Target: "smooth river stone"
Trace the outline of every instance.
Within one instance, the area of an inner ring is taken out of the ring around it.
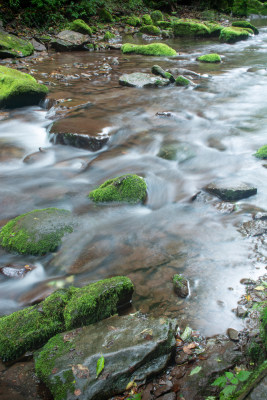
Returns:
[[[235,184],[227,183],[221,182],[223,183],[211,183],[207,185],[204,189],[208,192],[214,195],[215,195],[225,201],[235,201],[250,197],[251,196],[257,194],[257,188],[253,187],[253,186],[242,183]]]
[[[135,87],[139,88],[148,87],[155,87],[166,86],[170,84],[170,83],[169,79],[166,79],[159,76],[155,76],[151,74],[142,73],[136,72],[138,73],[126,74],[122,75],[119,79],[119,83],[123,86]]]

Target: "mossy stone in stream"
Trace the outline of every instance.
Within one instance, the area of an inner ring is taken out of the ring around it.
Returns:
[[[126,23],[129,25],[134,26],[132,27],[136,27],[140,25],[141,25],[141,21],[139,17],[133,15],[131,16],[126,19]]]
[[[167,45],[162,43],[154,43],[146,45],[137,45],[129,43],[126,43],[121,47],[123,54],[133,53],[138,54],[152,56],[173,56],[177,54],[176,51]]]
[[[35,210],[17,217],[8,222],[1,230],[0,235],[0,245],[9,251],[16,252],[22,254],[43,255],[56,249],[60,245],[62,237],[67,233],[71,233],[73,229],[73,225],[70,211],[53,208],[46,208],[48,209]]]
[[[224,26],[217,23],[209,22],[204,22],[205,26],[209,29],[211,38],[212,37],[219,37],[221,31],[224,27]]]
[[[0,318],[0,356],[3,361],[13,360],[21,356],[27,351],[31,351],[41,346],[49,339],[56,334],[78,326],[88,325],[108,317],[116,313],[118,308],[126,305],[130,302],[134,288],[130,278],[119,276],[99,281],[81,288],[76,288],[72,287],[58,290],[48,297],[41,303],[13,313],[10,315]]]
[[[232,24],[232,26],[237,27],[246,28],[253,29],[251,30],[255,33],[253,34],[258,34],[259,32],[257,28],[249,22],[247,21],[234,21]]]
[[[255,155],[255,157],[262,159],[267,159],[267,145],[262,146],[259,150],[258,148],[257,152],[253,155]]]
[[[101,185],[96,189],[90,192],[89,197],[91,199],[95,202],[121,202],[136,203],[143,202],[146,197],[147,186],[144,179],[136,175],[132,174],[128,174],[112,179],[108,180]]]
[[[84,34],[86,34],[90,36],[92,35],[92,29],[81,19],[75,19],[70,25],[70,30]]]
[[[222,29],[220,34],[219,39],[223,42],[230,43],[234,43],[238,41],[248,39],[250,35],[250,34],[246,29],[237,27],[227,27]]]
[[[0,66],[0,107],[5,107],[10,108],[19,107],[37,104],[45,97],[48,92],[48,88],[44,85],[39,84],[31,75],[4,66]]]
[[[197,57],[197,61],[203,62],[206,63],[219,63],[221,62],[221,58],[218,54],[214,53],[210,54],[208,54]]]
[[[104,40],[106,41],[110,41],[108,40],[115,38],[115,35],[109,31],[106,31],[104,36]]]
[[[173,282],[174,290],[178,296],[184,298],[188,296],[189,294],[189,287],[188,282],[186,278],[180,274],[175,274],[173,277]]]
[[[176,37],[202,37],[209,36],[210,34],[210,30],[204,23],[196,22],[192,20],[180,20],[173,22],[172,26],[175,38]]]
[[[161,32],[159,28],[153,25],[144,25],[140,28],[140,32],[143,33],[150,35],[160,35],[160,31]]]
[[[191,84],[190,80],[189,80],[186,78],[182,76],[178,76],[175,80],[175,82],[176,86],[180,86],[185,87],[189,86]]]
[[[156,65],[155,65],[151,68],[151,72],[155,75],[160,76],[166,79],[169,79],[171,83],[175,82],[175,79],[172,74],[163,70],[160,66]]]
[[[148,14],[144,14],[142,17],[142,24],[147,25],[153,25],[153,22],[151,16]]]
[[[153,22],[155,25],[158,21],[162,21],[163,19],[163,15],[161,11],[159,10],[155,10],[153,11],[152,11],[150,15]]]
[[[24,57],[29,56],[34,53],[34,48],[32,44],[31,43],[27,41],[17,37],[17,36],[0,31],[0,58],[19,57]]]

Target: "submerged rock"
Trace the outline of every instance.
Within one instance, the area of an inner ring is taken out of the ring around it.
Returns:
[[[0,58],[8,58],[13,57],[11,58],[20,57],[18,58],[29,56],[34,53],[34,48],[32,44],[30,42],[17,37],[17,36],[4,32],[0,31]]]
[[[183,76],[178,76],[175,80],[175,85],[178,86],[187,87],[191,85],[193,85],[193,83],[188,79]]]
[[[138,54],[152,56],[173,56],[177,54],[176,51],[167,45],[162,43],[154,43],[146,45],[137,45],[130,43],[124,43],[121,49],[123,54],[133,53]]]
[[[78,327],[91,324],[108,317],[116,313],[119,307],[125,306],[130,302],[133,291],[133,284],[129,278],[118,276],[88,285],[80,289],[72,287],[58,290],[44,300],[40,304],[17,311],[10,315],[0,318],[0,357],[5,361],[16,359],[26,352],[37,348],[57,333]]]
[[[133,174],[127,174],[119,177],[108,180],[102,184],[96,189],[90,192],[89,197],[91,199],[95,202],[118,202],[139,203],[144,201],[146,197],[147,193],[147,186],[145,181],[143,178]]]
[[[17,265],[9,264],[2,267],[0,267],[0,273],[6,277],[11,278],[22,278],[29,272],[36,268],[34,265],[28,264],[27,264],[23,266],[21,265]]]
[[[48,88],[44,85],[39,84],[32,76],[21,72],[14,69],[3,66],[0,66],[0,107],[12,108],[32,105],[37,104],[45,97],[48,92]]]
[[[254,187],[243,183],[234,185],[236,184],[215,183],[211,183],[204,188],[206,191],[214,195],[215,195],[225,201],[235,201],[250,197],[251,196],[257,194],[257,188]]]
[[[178,296],[184,298],[188,296],[189,294],[189,283],[187,279],[183,276],[179,274],[175,274],[173,277],[173,282],[174,290]]]
[[[113,317],[88,327],[57,335],[48,342],[35,357],[36,374],[48,387],[56,400],[60,400],[63,392],[65,399],[70,399],[79,392],[79,400],[103,400],[124,391],[129,382],[134,380],[142,382],[154,374],[160,372],[167,364],[175,347],[175,337],[176,325],[174,321],[168,320],[164,321],[136,315],[120,317]],[[104,368],[98,377],[96,371],[97,361],[102,355],[104,359]]]
[[[137,73],[126,74],[122,75],[119,79],[119,83],[123,86],[136,87],[140,88],[145,87],[157,87],[166,86],[170,84],[170,80],[165,78],[163,78],[160,76],[156,77],[153,75],[145,73],[141,73],[137,72]]]
[[[13,251],[22,254],[42,255],[57,249],[61,242],[61,238],[66,234],[72,232],[73,228],[73,223],[70,211],[54,208],[49,208],[45,209],[32,211],[17,217],[11,220],[1,229],[0,236],[0,245],[9,251]]]
[[[90,36],[86,35],[76,32],[68,30],[64,30],[57,35],[55,39],[50,42],[52,47],[56,50],[59,51],[66,51],[83,50],[87,50],[86,46],[90,41]]]

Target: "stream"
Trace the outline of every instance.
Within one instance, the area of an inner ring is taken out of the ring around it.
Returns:
[[[177,318],[181,327],[189,325],[209,336],[225,332],[227,328],[242,329],[242,320],[232,312],[245,288],[240,282],[241,278],[256,278],[265,272],[267,248],[263,239],[243,237],[238,228],[257,212],[265,210],[267,193],[266,172],[262,161],[252,156],[266,142],[267,106],[267,19],[252,21],[261,30],[259,35],[232,45],[209,40],[170,39],[165,42],[177,50],[178,56],[167,58],[122,55],[120,51],[54,53],[29,68],[35,77],[50,85],[49,98],[60,100],[49,109],[37,106],[5,111],[0,115],[0,225],[17,216],[35,209],[54,207],[70,210],[77,220],[78,229],[63,239],[62,245],[55,253],[40,257],[11,254],[0,248],[1,266],[9,264],[33,264],[37,267],[22,279],[8,279],[0,274],[0,315],[5,315],[35,302],[57,288],[71,285],[82,286],[101,279],[117,275],[128,275],[136,285],[131,312],[138,310],[158,316]],[[148,188],[147,202],[143,205],[95,205],[88,199],[88,193],[106,180],[127,173],[135,173],[145,178]],[[166,69],[181,67],[206,75],[199,87],[186,89],[171,85],[160,89],[149,88],[141,89],[120,86],[118,82],[120,74],[134,72],[148,72],[155,63]],[[253,184],[258,190],[257,195],[238,202],[233,212],[220,206],[220,200],[202,192],[194,202],[191,198],[209,183],[222,178]],[[52,126],[55,122],[60,131],[84,134],[100,138],[110,137],[105,146],[95,152],[86,149],[51,143]],[[173,291],[172,277],[175,273],[182,273],[190,281],[190,297],[181,300]],[[158,154],[164,144],[179,144],[183,151],[176,161],[160,158]],[[201,64],[195,60],[198,55],[216,52],[222,56],[222,64]],[[123,42],[145,43],[141,38],[123,37]],[[170,116],[155,115],[162,112],[171,112]]]

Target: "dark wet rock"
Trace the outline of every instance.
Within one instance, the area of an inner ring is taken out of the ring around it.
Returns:
[[[53,48],[57,51],[66,51],[83,50],[87,50],[85,46],[86,44],[90,43],[90,37],[87,35],[82,34],[77,32],[66,30],[64,30],[57,35],[55,39],[50,42],[52,48]]]
[[[267,220],[265,219],[255,219],[257,220],[252,220],[244,223],[240,228],[240,232],[246,235],[254,237],[264,235],[267,231]]]
[[[221,182],[223,183],[212,183],[206,186],[204,189],[208,192],[214,195],[215,195],[225,201],[237,201],[251,196],[256,194],[257,192],[257,188],[253,187],[253,186],[242,183],[236,184],[227,183]]]
[[[125,307],[131,300],[133,292],[133,284],[128,277],[118,276],[113,278],[102,280],[88,285],[81,288],[60,289],[49,296],[41,303],[18,311],[5,317],[0,318],[0,356],[4,362],[18,358],[27,351],[31,351],[38,348],[49,339],[58,333],[81,326],[89,325],[108,317],[118,312],[118,308]]]
[[[45,45],[41,43],[35,39],[34,38],[30,40],[32,41],[30,41],[34,48],[34,50],[39,52],[46,51],[46,49]]]
[[[183,276],[179,274],[175,274],[173,278],[173,283],[174,289],[177,295],[180,297],[184,298],[188,296],[189,294],[189,283],[187,279]]]
[[[74,133],[61,133],[57,132],[59,133],[54,133],[50,135],[50,141],[55,144],[59,144],[68,145],[75,147],[87,149],[91,151],[97,151],[99,150],[108,142],[109,138],[108,136],[104,136],[94,137],[84,134],[85,135]]]
[[[241,284],[247,285],[251,285],[255,284],[255,281],[250,279],[251,278],[242,278],[240,281]]]
[[[72,394],[78,391],[80,400],[97,400],[106,399],[113,395],[123,392],[130,381],[143,382],[152,375],[161,371],[166,365],[170,359],[175,346],[175,336],[176,324],[172,321],[161,323],[158,319],[145,318],[140,315],[131,315],[122,317],[116,316],[100,322],[91,326],[58,335],[51,339],[35,357],[36,373],[44,381],[55,397],[62,389],[66,390],[65,398],[71,398]],[[104,368],[97,379],[96,370],[97,361],[102,354],[105,362]],[[71,385],[66,385],[66,382],[71,382]]]
[[[123,86],[136,87],[140,88],[145,87],[157,87],[166,86],[170,83],[169,79],[162,78],[161,76],[156,77],[156,76],[150,74],[142,73],[137,72],[137,73],[126,74],[122,75],[119,79],[119,83]]]
[[[191,145],[179,143],[165,143],[167,144],[163,144],[157,155],[157,156],[167,160],[175,160],[179,162],[180,163],[184,162],[194,157],[195,153]]]
[[[173,75],[168,72],[164,71],[163,68],[158,65],[154,65],[151,69],[152,74],[159,76],[161,76],[162,78],[169,79],[173,84],[175,81],[175,77],[174,79]]]
[[[18,58],[25,57],[30,55],[34,52],[34,48],[32,44],[29,42],[9,33],[0,31],[0,58]]]
[[[247,310],[241,306],[238,306],[236,311],[236,315],[240,318],[244,318],[247,314]]]
[[[27,264],[23,266],[21,265],[17,265],[10,264],[0,267],[0,273],[6,277],[11,278],[22,278],[29,272],[36,268],[37,267],[31,264]]]
[[[234,341],[238,341],[239,339],[239,332],[236,330],[232,328],[228,328],[227,330],[227,334],[230,340]]]

